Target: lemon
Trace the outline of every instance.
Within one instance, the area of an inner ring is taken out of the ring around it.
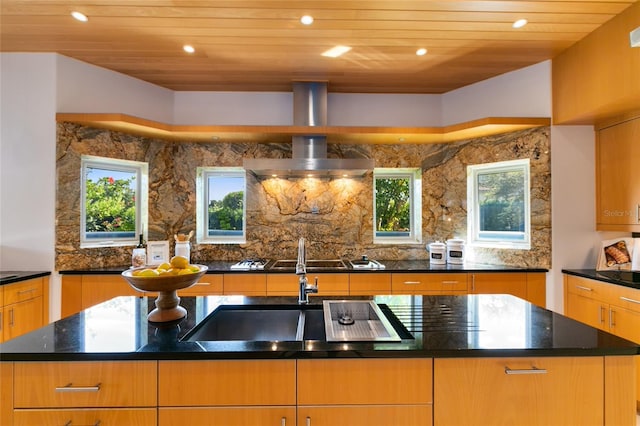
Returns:
[[[184,269],[188,267],[189,263],[188,259],[182,256],[176,256],[172,257],[170,262],[172,267],[175,269]]]
[[[164,262],[156,267],[156,269],[162,269],[166,271],[167,270],[171,269],[172,265],[169,263],[168,262]]]
[[[198,266],[194,265],[189,265],[188,268],[190,270],[194,273],[199,272],[200,270],[200,268]]]
[[[159,276],[159,273],[154,269],[144,269],[136,276],[147,277],[152,277]]]
[[[179,270],[178,275],[183,275],[195,273],[190,269],[188,268],[184,268]]]

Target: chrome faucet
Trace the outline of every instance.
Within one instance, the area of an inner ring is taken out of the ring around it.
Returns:
[[[309,302],[308,295],[310,293],[318,293],[318,279],[316,276],[314,284],[309,284],[306,274],[306,266],[305,239],[300,237],[298,245],[298,255],[295,274],[299,276],[299,293],[298,304],[306,304]]]

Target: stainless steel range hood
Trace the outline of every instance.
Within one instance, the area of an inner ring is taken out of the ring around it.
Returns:
[[[374,167],[374,160],[365,158],[349,159],[327,159],[327,146],[326,135],[309,135],[307,136],[293,136],[292,141],[292,158],[280,159],[245,159],[243,163],[245,169],[258,176],[303,177],[311,175],[315,177],[329,176],[334,177],[352,177],[361,176]],[[327,126],[327,84],[323,82],[293,82],[293,125],[298,126]]]

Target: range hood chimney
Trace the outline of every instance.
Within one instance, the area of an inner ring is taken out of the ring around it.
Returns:
[[[311,175],[315,177],[347,177],[361,176],[374,167],[374,160],[365,158],[355,159],[327,159],[327,141],[325,135],[309,135],[307,136],[293,136],[292,141],[292,158],[282,159],[244,159],[244,168],[257,176],[304,177]],[[327,126],[327,82],[293,82],[293,126]]]

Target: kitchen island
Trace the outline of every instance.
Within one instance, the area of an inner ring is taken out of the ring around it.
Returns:
[[[320,340],[282,341],[181,341],[185,334],[222,305],[295,305],[294,297],[253,297],[231,296],[183,297],[180,303],[189,313],[181,323],[157,328],[145,318],[153,306],[154,298],[138,297],[115,298],[0,345],[2,424],[49,424],[54,421],[80,423],[161,425],[182,424],[329,425],[339,421],[358,425],[482,425],[507,424],[530,425],[635,425],[634,355],[638,354],[638,345],[508,295],[423,296],[419,295],[381,295],[356,299],[373,299],[384,311],[402,338],[397,342],[328,342]],[[330,297],[311,297],[312,306]]]

